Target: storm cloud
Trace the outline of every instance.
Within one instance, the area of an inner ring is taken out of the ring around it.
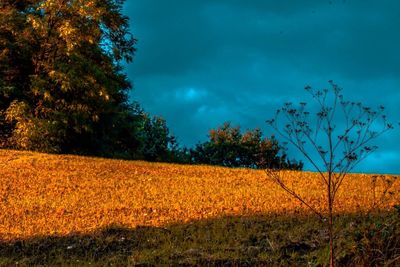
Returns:
[[[190,1],[172,0],[127,0],[124,11],[130,18],[132,32],[138,40],[138,49],[134,62],[127,66],[127,72],[135,87],[131,95],[133,100],[139,101],[146,111],[164,117],[173,132],[183,145],[191,146],[206,139],[208,130],[227,121],[241,125],[243,129],[261,127],[267,135],[274,133],[264,124],[284,102],[312,101],[303,89],[307,84],[317,88],[329,87],[328,80],[333,80],[344,89],[343,93],[348,99],[362,102],[371,106],[384,105],[392,122],[398,121],[400,94],[400,2],[391,0],[311,0],[307,1],[237,0],[194,0]],[[376,141],[380,150],[360,165],[356,171],[390,173],[400,173],[400,131],[396,129]]]

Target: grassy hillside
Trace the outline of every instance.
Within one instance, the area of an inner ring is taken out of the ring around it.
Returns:
[[[304,207],[294,200],[268,179],[263,171],[205,166],[185,166],[169,164],[114,160],[73,156],[62,156],[4,150],[0,150],[0,264],[8,265],[17,261],[21,264],[77,264],[76,260],[80,263],[103,264],[108,261],[118,265],[139,263],[197,265],[216,265],[228,263],[232,265],[255,264],[263,265],[275,262],[289,263],[294,260],[298,261],[323,262],[326,234],[321,223]],[[357,259],[356,231],[363,237],[379,221],[378,233],[381,226],[398,220],[392,207],[400,202],[400,181],[390,176],[380,176],[357,174],[348,177],[337,200],[339,239],[344,241],[343,252],[337,257]],[[320,189],[321,182],[316,174],[305,172],[286,172],[287,181],[320,210],[325,197]],[[400,253],[396,249],[386,256],[385,261],[394,260]],[[365,215],[375,207],[379,205],[380,211]],[[391,189],[382,197],[389,184]],[[348,238],[341,235],[348,233]]]

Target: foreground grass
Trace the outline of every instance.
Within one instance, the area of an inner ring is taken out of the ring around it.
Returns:
[[[197,266],[323,266],[327,261],[327,234],[320,222],[313,217],[292,217],[255,216],[251,217],[229,217],[199,221],[185,224],[170,225],[165,227],[139,227],[132,229],[116,226],[100,229],[90,234],[76,234],[65,236],[37,237],[31,239],[0,243],[0,266]],[[396,212],[365,217],[353,215],[337,216],[337,256],[338,266],[398,266],[400,262],[400,217]]]
[[[320,222],[314,218],[307,209],[291,198],[267,178],[263,171],[202,166],[193,166],[100,159],[74,156],[61,156],[3,150],[0,154],[0,265],[8,266],[12,264],[25,265],[104,265],[111,264],[124,266],[128,264],[186,265],[287,265],[295,262],[301,265],[317,265],[324,262],[326,234]],[[391,176],[349,175],[337,200],[339,252],[338,258],[344,264],[359,262],[373,254],[380,264],[395,264],[396,257],[400,254],[394,228],[399,219],[391,206],[400,203],[400,182]],[[323,211],[324,196],[320,190],[321,184],[316,174],[304,172],[285,172],[287,181],[315,207]],[[381,211],[373,216],[369,213],[377,208]],[[380,247],[382,242],[388,247]]]

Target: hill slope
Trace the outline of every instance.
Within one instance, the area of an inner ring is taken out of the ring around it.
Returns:
[[[0,150],[0,266],[220,266],[322,266],[327,264],[327,247],[328,237],[325,225],[268,179],[263,171],[205,166],[184,166],[169,164],[114,160],[95,158]],[[400,183],[390,176],[361,175],[349,175],[337,200],[336,230],[337,260],[339,266],[389,266],[400,263],[400,225],[399,214],[390,206],[400,202]],[[320,188],[321,184],[316,174],[304,172],[285,172],[287,181],[311,202],[315,207],[323,209],[324,197]],[[375,203],[380,203],[380,209],[366,215]],[[390,190],[381,198],[383,191],[390,185]]]
[[[163,226],[173,223],[185,222],[231,215],[269,215],[310,214],[307,209],[294,200],[268,179],[263,171],[244,169],[232,169],[208,166],[186,166],[170,164],[114,160],[74,156],[47,155],[38,153],[0,150],[0,239],[5,240],[30,238],[35,236],[64,235],[75,233],[86,233],[112,225],[119,225],[131,228],[138,226]],[[337,209],[339,213],[367,212],[377,200],[384,189],[384,179],[378,179],[377,186],[373,187],[372,176],[366,175],[350,175],[343,186],[337,202]],[[324,195],[320,188],[320,179],[314,173],[300,172],[287,172],[287,176],[294,187],[318,208],[323,208]],[[389,209],[394,203],[400,203],[400,194],[388,194],[381,209]],[[400,188],[400,181],[396,181],[390,190],[398,192]]]

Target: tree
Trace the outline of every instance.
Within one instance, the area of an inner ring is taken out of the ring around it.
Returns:
[[[134,45],[136,40],[131,36],[128,26],[128,18],[121,14],[123,0],[31,0],[27,1],[1,0],[0,7],[0,118],[2,144],[21,149],[27,149],[51,152],[62,152],[97,153],[104,154],[127,145],[112,146],[112,140],[128,130],[120,125],[123,119],[128,125],[137,117],[130,113],[132,108],[127,95],[131,85],[122,71],[122,62],[131,61],[135,50]],[[136,143],[134,130],[130,135],[130,142]]]
[[[268,176],[287,192],[304,204],[319,216],[321,220],[326,221],[329,235],[330,258],[329,262],[330,266],[335,266],[334,241],[334,205],[337,194],[347,174],[353,170],[355,166],[378,148],[375,144],[370,146],[370,142],[394,127],[388,122],[382,105],[377,111],[360,103],[345,101],[341,89],[330,80],[331,90],[315,90],[308,86],[305,90],[310,93],[317,104],[318,110],[315,114],[315,124],[311,120],[311,113],[306,110],[306,103],[300,103],[297,107],[290,103],[286,103],[283,108],[277,110],[275,118],[267,121],[284,140],[295,147],[310,163],[316,170],[325,185],[323,189],[326,193],[327,215],[316,209],[284,181],[283,173],[272,169],[267,169]],[[281,118],[284,122],[281,128]]]
[[[269,167],[273,168],[302,169],[302,163],[292,162],[286,159],[286,155],[281,153],[281,148],[277,141],[273,136],[269,138],[263,137],[263,133],[260,129],[248,130],[242,134],[239,126],[233,127],[227,122],[216,129],[211,129],[209,133],[209,141],[197,145],[191,152],[194,163],[201,164],[219,165],[229,167],[239,167],[260,168]]]
[[[150,161],[168,161],[169,153],[169,148],[171,141],[175,144],[176,141],[174,137],[170,135],[169,130],[164,119],[156,116],[152,117],[148,114],[144,114],[144,117],[141,134],[142,134],[142,142],[141,153],[144,159]]]

